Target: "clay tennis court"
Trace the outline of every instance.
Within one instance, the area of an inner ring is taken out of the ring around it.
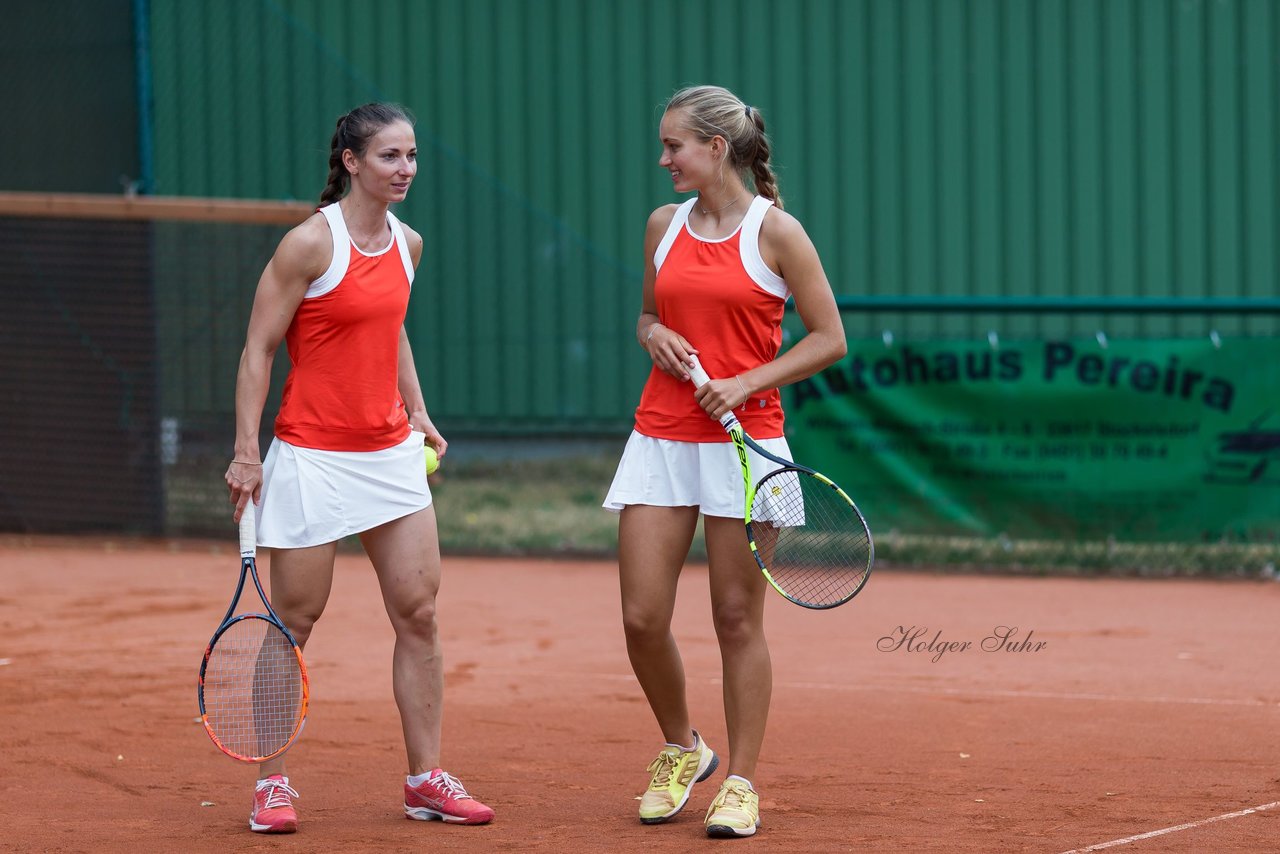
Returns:
[[[1016,578],[880,570],[855,602],[831,612],[806,612],[776,597],[768,603],[776,689],[760,775],[764,827],[751,841],[708,840],[700,822],[715,785],[695,789],[688,809],[668,825],[642,827],[633,815],[660,737],[628,667],[620,625],[614,569],[608,562],[447,558],[440,606],[446,661],[445,764],[499,813],[491,826],[469,828],[404,820],[400,804],[404,757],[390,686],[391,633],[368,562],[361,554],[340,555],[331,603],[307,650],[314,702],[303,739],[290,754],[302,828],[295,836],[261,837],[246,829],[254,771],[218,754],[196,720],[195,676],[203,647],[225,608],[239,563],[232,543],[151,543],[8,538],[0,547],[0,849],[22,851],[665,851],[725,847],[772,851],[961,852],[1108,850],[1140,852],[1274,851],[1280,834],[1280,686],[1273,654],[1280,585],[1257,581]],[[684,575],[677,617],[695,721],[713,747],[725,746],[716,645],[710,629],[705,568],[692,565]],[[983,652],[980,643],[1000,626],[1016,627],[1019,651]],[[900,645],[902,627],[928,630]]]

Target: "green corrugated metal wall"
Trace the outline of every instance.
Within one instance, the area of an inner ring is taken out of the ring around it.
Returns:
[[[421,173],[401,215],[424,234],[428,249],[409,323],[432,410],[453,427],[580,431],[625,429],[646,365],[630,336],[639,299],[642,225],[653,206],[672,200],[666,175],[657,168],[656,110],[674,88],[692,82],[723,82],[762,110],[771,128],[787,207],[807,224],[838,294],[1271,297],[1280,260],[1278,151],[1280,8],[1269,0],[774,0],[387,0],[370,6],[350,0],[150,0],[154,57],[156,193],[314,198],[323,184],[332,121],[352,105],[372,99],[399,100],[417,112]],[[1113,334],[1203,334],[1207,319],[1000,318],[1001,335],[1016,336],[1104,323]],[[994,326],[994,318],[880,315],[847,318],[852,336],[892,328],[907,336],[970,335]],[[1271,331],[1268,320],[1216,318],[1212,325],[1224,333]]]
[[[0,190],[40,192],[120,193],[139,178],[133,27],[130,0],[69,0],[53,4],[42,0],[4,0],[0,7],[0,96],[4,109],[6,136],[4,157],[0,159]]]

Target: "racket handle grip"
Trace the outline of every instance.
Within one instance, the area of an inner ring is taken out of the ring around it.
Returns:
[[[695,388],[699,388],[709,382],[710,378],[699,362],[696,354],[690,354],[689,358],[692,362],[692,366],[688,369],[691,380],[694,384]],[[720,420],[720,422],[727,432],[739,423],[731,411],[726,413]]]
[[[242,558],[256,557],[256,513],[254,504],[251,499],[245,506],[240,519],[239,526],[240,553]]]

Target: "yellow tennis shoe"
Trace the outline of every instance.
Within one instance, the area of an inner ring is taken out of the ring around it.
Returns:
[[[753,835],[760,824],[758,795],[743,778],[729,778],[723,783],[716,797],[709,808],[704,823],[709,837],[743,837]]]
[[[718,758],[694,730],[694,748],[686,750],[674,745],[666,745],[647,769],[653,774],[648,787],[641,799],[639,814],[642,823],[653,824],[665,822],[681,811],[687,801],[694,783],[703,781],[713,773],[719,762]]]

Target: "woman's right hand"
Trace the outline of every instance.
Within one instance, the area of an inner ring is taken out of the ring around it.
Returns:
[[[699,352],[682,336],[659,322],[655,322],[647,334],[646,349],[655,365],[665,373],[681,381],[688,381],[690,377],[688,370],[691,365],[690,355],[695,355]]]
[[[224,476],[229,489],[229,500],[234,505],[233,520],[238,524],[249,501],[256,503],[259,499],[262,482],[262,467],[260,462],[244,460],[232,460]]]

